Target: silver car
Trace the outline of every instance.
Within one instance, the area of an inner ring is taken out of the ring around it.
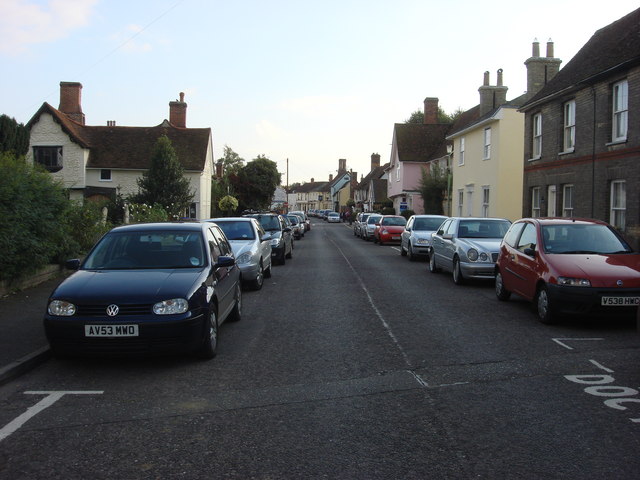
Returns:
[[[360,231],[361,233],[361,238],[367,241],[371,240],[373,238],[376,225],[376,223],[383,216],[379,214],[370,214],[365,223],[361,227]]]
[[[441,215],[412,215],[409,219],[401,236],[400,255],[407,256],[409,260],[415,260],[420,256],[427,256],[430,250],[432,233],[436,232],[441,224],[449,217]]]
[[[237,263],[240,269],[243,283],[256,291],[261,289],[265,278],[271,278],[272,264],[271,260],[272,252],[270,241],[261,225],[256,219],[247,217],[226,217],[206,220],[208,222],[215,222],[222,229],[230,243]]]
[[[495,218],[452,217],[444,222],[432,236],[432,244],[429,254],[429,271],[435,273],[442,269],[452,272],[454,283],[461,284],[467,279],[493,279],[495,274],[495,265],[498,255],[501,241],[511,224],[510,220]]]

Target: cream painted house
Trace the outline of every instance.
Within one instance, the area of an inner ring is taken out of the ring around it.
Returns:
[[[451,165],[453,176],[451,192],[452,196],[452,216],[497,217],[513,220],[520,218],[522,213],[523,163],[517,160],[523,156],[524,116],[517,109],[520,104],[512,105],[505,104],[483,116],[479,120],[448,136],[447,140],[451,141],[454,146]]]
[[[114,122],[108,122],[108,126],[87,126],[81,106],[81,84],[76,82],[60,82],[60,105],[58,110],[45,102],[28,123],[30,130],[30,148],[26,160],[41,164],[70,191],[70,198],[83,201],[105,198],[114,199],[118,193],[124,197],[138,192],[137,180],[148,169],[153,148],[158,138],[164,134],[170,139],[194,194],[193,202],[184,214],[186,218],[203,219],[211,216],[211,184],[214,173],[212,136],[210,128],[186,128],[186,104],[182,93],[179,101],[170,102],[170,118],[155,127],[136,127],[116,126]]]

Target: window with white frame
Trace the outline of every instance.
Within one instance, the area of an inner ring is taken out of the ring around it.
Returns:
[[[540,217],[541,211],[541,194],[540,196],[541,191],[540,187],[533,187],[531,191],[532,210],[531,211],[532,217]]]
[[[573,217],[573,209],[574,185],[570,184],[563,185],[563,209],[562,213],[563,217]]]
[[[611,202],[610,223],[621,231],[625,229],[626,198],[626,180],[617,180],[611,182]]]
[[[564,104],[564,119],[563,142],[563,152],[573,152],[575,145],[575,127],[576,105],[575,100],[572,100]]]
[[[484,129],[484,144],[483,159],[490,159],[491,155],[491,128],[490,127]]]
[[[542,114],[539,113],[533,116],[533,146],[532,157],[535,159],[540,158],[542,154]]]
[[[613,141],[623,141],[627,139],[628,117],[628,83],[626,80],[617,83],[613,85],[613,117],[612,121],[613,125],[612,138]]]
[[[458,165],[460,166],[464,165],[465,161],[465,139],[463,136],[459,141],[459,154]]]
[[[400,179],[400,162],[398,161],[396,168],[396,181],[399,181]]]
[[[483,186],[483,195],[482,212],[482,216],[485,217],[489,217],[489,211],[490,191],[490,187],[488,186]]]
[[[112,179],[111,170],[109,169],[101,169],[100,172],[100,181],[111,181]]]
[[[459,188],[458,193],[458,216],[463,216],[463,210],[464,194],[464,190]]]

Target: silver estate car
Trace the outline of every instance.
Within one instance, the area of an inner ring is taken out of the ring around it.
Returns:
[[[214,222],[222,229],[230,243],[237,263],[240,269],[243,284],[255,290],[260,290],[263,285],[264,278],[271,278],[272,264],[271,260],[272,252],[270,241],[261,225],[256,219],[247,217],[226,217],[206,220],[208,222]]]
[[[427,256],[430,250],[432,233],[436,232],[442,223],[449,217],[441,215],[412,215],[409,219],[401,236],[400,255],[407,256],[409,260],[415,260],[420,256]]]
[[[511,224],[510,220],[495,218],[452,217],[446,220],[432,236],[432,244],[429,254],[429,271],[435,273],[442,269],[452,272],[454,283],[458,285],[463,284],[465,279],[493,279],[495,274],[495,265],[498,255],[501,241]]]
[[[379,214],[370,214],[365,223],[361,227],[361,238],[367,241],[373,239],[376,224],[383,216]]]

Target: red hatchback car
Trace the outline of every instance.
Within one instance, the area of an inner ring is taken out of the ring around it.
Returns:
[[[407,221],[403,216],[389,215],[384,215],[376,222],[376,226],[374,232],[374,243],[382,244],[392,242],[401,243],[401,236],[405,228]]]
[[[554,218],[525,218],[513,223],[503,239],[496,265],[496,279],[495,288],[498,299],[507,300],[514,293],[534,302],[540,321],[547,324],[555,322],[559,314],[618,314],[624,312],[635,314],[640,302],[640,254],[634,252],[618,232],[610,225],[601,221],[589,219]]]

